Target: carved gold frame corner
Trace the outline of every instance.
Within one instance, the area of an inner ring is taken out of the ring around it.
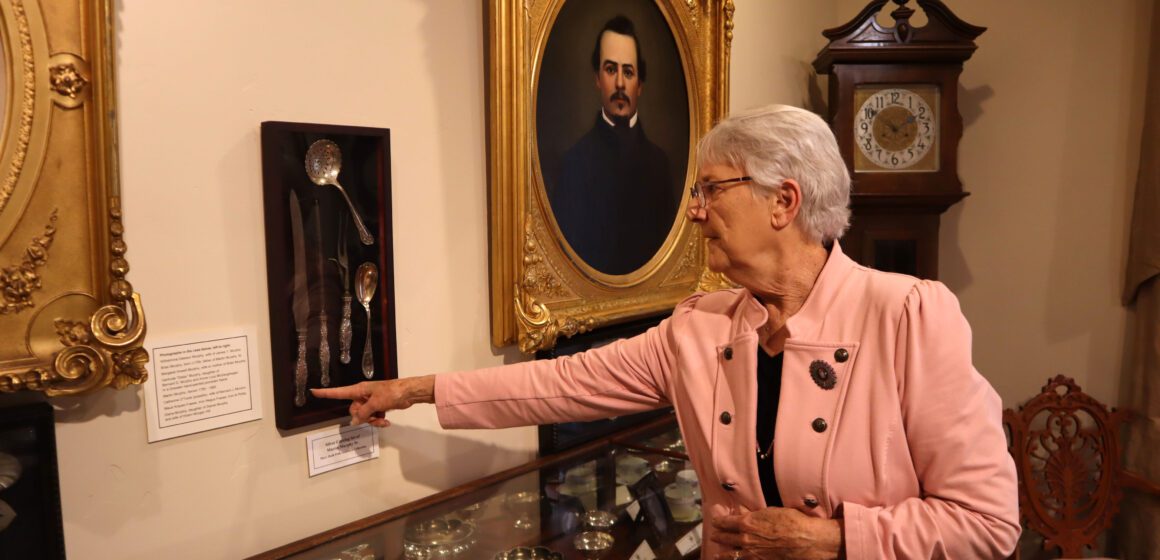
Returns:
[[[611,282],[577,264],[560,242],[542,198],[543,179],[533,154],[535,76],[553,19],[565,0],[490,0],[488,7],[488,111],[492,343],[499,347],[515,342],[525,354],[552,347],[561,336],[572,336],[607,325],[666,312],[694,291],[718,289],[729,282],[705,268],[704,243],[697,228],[681,214],[666,243],[650,262],[625,281]],[[732,0],[654,0],[669,24],[682,59],[690,104],[690,144],[691,148],[727,111],[729,60],[732,37],[734,9]],[[686,185],[693,175],[691,160]]]
[[[120,389],[146,380],[147,352],[142,348],[146,327],[141,301],[126,278],[128,271],[119,193],[115,102],[113,0],[0,0],[0,43],[5,64],[4,126],[0,135],[0,392],[41,391],[50,396],[80,394],[111,386]]]

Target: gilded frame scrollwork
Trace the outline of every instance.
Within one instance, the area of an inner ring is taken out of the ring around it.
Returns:
[[[0,0],[0,48],[3,52],[4,124],[0,137],[0,392],[41,391],[50,396],[80,394],[106,387],[122,388],[145,381],[147,354],[142,347],[146,328],[140,298],[126,278],[128,270],[118,183],[114,83],[113,0]]]
[[[553,347],[557,340],[604,326],[664,313],[696,290],[713,289],[725,285],[725,279],[705,269],[704,245],[698,229],[684,217],[687,195],[663,246],[647,264],[629,274],[614,276],[603,274],[584,263],[561,238],[545,195],[544,173],[539,167],[535,134],[537,80],[549,34],[565,0],[488,0],[488,112],[492,343],[500,347],[516,342],[522,352],[529,353]],[[726,111],[734,8],[732,0],[652,0],[662,14],[676,43],[687,89],[689,112],[688,172],[684,179],[684,193],[693,179],[693,157],[695,144]]]

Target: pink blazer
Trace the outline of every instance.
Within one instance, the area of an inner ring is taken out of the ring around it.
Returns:
[[[940,283],[876,271],[855,264],[836,245],[803,308],[789,320],[774,446],[776,478],[784,504],[816,517],[843,518],[847,558],[999,558],[1012,552],[1020,532],[1015,470],[1001,425],[1001,401],[991,386],[971,365],[971,332],[954,296]],[[766,507],[756,467],[756,329],[767,320],[767,312],[745,289],[693,295],[678,305],[671,317],[644,334],[575,356],[436,376],[435,400],[440,421],[445,428],[492,428],[603,418],[672,405],[701,485],[705,515],[703,559],[720,552],[710,540],[712,517]],[[827,390],[824,371],[818,362],[828,365],[837,379]]]

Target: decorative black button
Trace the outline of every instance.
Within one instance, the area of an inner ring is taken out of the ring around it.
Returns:
[[[732,420],[731,414],[727,411],[721,413],[720,418],[721,423],[725,425],[729,425]]]
[[[837,382],[837,375],[832,366],[823,360],[814,360],[809,367],[810,376],[815,383],[820,387],[826,390],[833,389]]]
[[[723,352],[724,358],[727,360],[731,360],[733,356],[733,351],[732,347],[726,347]]]
[[[721,485],[724,490],[732,492],[735,488],[735,484],[730,482],[725,482]]]
[[[825,420],[821,418],[817,418],[813,420],[811,425],[815,432],[822,433],[827,429],[827,424]]]
[[[818,506],[818,500],[812,497],[807,497],[803,499],[803,504],[807,507],[812,509]]]
[[[839,363],[843,363],[847,361],[849,357],[849,352],[844,348],[840,348],[835,351],[834,358]]]

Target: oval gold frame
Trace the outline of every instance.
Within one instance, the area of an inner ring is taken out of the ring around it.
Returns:
[[[50,0],[0,0],[1,47],[6,58],[8,102],[0,152],[0,333],[0,392],[41,391],[51,396],[85,393],[109,386],[120,388],[145,381],[147,354],[142,347],[146,328],[140,297],[125,278],[128,271],[119,196],[114,95],[112,0],[53,1],[50,10],[41,7]]]
[[[546,199],[546,187],[542,172],[538,150],[531,149],[531,194],[549,232],[566,256],[567,263],[574,270],[596,284],[612,289],[631,288],[642,284],[662,271],[676,249],[677,241],[684,238],[692,227],[685,216],[690,200],[689,196],[683,198],[680,208],[661,248],[639,269],[624,275],[610,275],[593,268],[579,256],[564,237]],[[537,33],[536,53],[545,52],[549,36],[565,0],[553,0],[549,5],[546,17]],[[686,78],[695,74],[691,66],[694,55],[689,42],[681,42],[674,33],[674,40],[681,55],[682,70]],[[692,162],[696,149],[696,141],[703,132],[698,130],[695,120],[690,117],[687,162]],[[698,97],[700,93],[692,82],[686,82],[689,115],[694,115],[702,102]],[[530,92],[538,92],[541,58],[537,56],[532,62]],[[658,9],[671,29],[676,29],[674,14],[666,10],[666,5],[657,5]],[[537,112],[537,101],[534,94],[528,98],[531,105],[529,117],[533,123]],[[695,170],[691,164],[686,166],[686,174],[682,181],[686,186],[691,183]],[[539,140],[534,126],[529,126],[531,146],[539,146]]]
[[[619,277],[602,274],[581,262],[562,239],[540,196],[542,188],[534,135],[536,76],[552,21],[564,0],[491,0],[488,6],[488,117],[490,198],[492,343],[499,347],[515,342],[526,353],[553,347],[559,336],[572,336],[605,325],[663,313],[695,291],[724,286],[724,277],[706,271],[703,241],[697,229],[681,214],[664,245],[640,270]],[[686,184],[695,173],[692,164],[697,141],[726,113],[730,45],[732,36],[734,6],[732,0],[653,0],[671,27],[684,68],[690,103],[690,140]]]

